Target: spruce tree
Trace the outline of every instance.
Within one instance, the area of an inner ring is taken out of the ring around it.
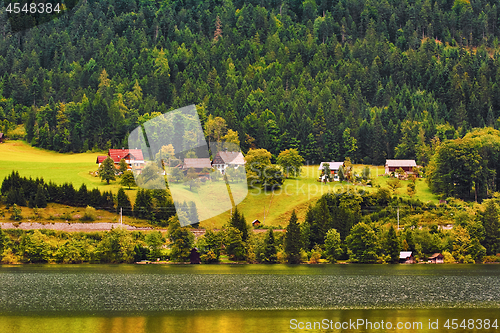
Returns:
[[[120,212],[120,208],[123,208],[123,214],[128,215],[131,213],[131,203],[123,188],[118,189],[117,198],[117,212],[118,214]]]
[[[401,246],[396,233],[395,228],[391,225],[386,237],[386,249],[387,253],[390,257],[390,262],[393,263],[398,263],[401,249]]]
[[[298,224],[298,220],[294,209],[288,225],[286,229],[285,242],[285,252],[288,259],[288,263],[292,264],[296,264],[300,263],[301,239],[300,225]]]
[[[486,208],[481,218],[485,232],[485,236],[482,244],[486,249],[487,255],[493,255],[500,251],[500,227],[498,209],[496,205],[491,199],[486,202]]]
[[[269,263],[276,263],[277,259],[277,252],[276,243],[273,231],[273,229],[272,228],[267,231],[264,243],[263,260],[263,261]]]
[[[37,192],[35,198],[35,202],[34,206],[38,208],[44,208],[47,206],[47,202],[44,189],[43,189],[41,185],[39,185],[37,189]]]
[[[248,228],[249,228],[243,215],[243,214],[238,211],[237,207],[236,206],[229,222],[229,226],[238,229],[242,234],[242,239],[245,243],[248,239],[248,235],[249,236],[248,232]]]
[[[99,168],[98,171],[99,177],[100,175],[101,180],[106,180],[107,184],[109,184],[110,180],[115,180],[116,178],[116,168],[115,168],[113,160],[109,157],[107,157],[103,162]]]

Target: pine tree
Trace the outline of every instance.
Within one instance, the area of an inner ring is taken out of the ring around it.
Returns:
[[[229,222],[229,226],[235,228],[241,232],[242,236],[242,239],[245,243],[248,239],[248,235],[249,237],[248,230],[249,226],[248,226],[244,217],[242,213],[239,212],[237,207],[236,206]]]
[[[486,204],[486,208],[481,218],[484,228],[485,232],[485,236],[482,244],[486,249],[488,255],[493,255],[500,251],[500,229],[499,216],[498,209],[496,205],[492,200],[488,200]]]
[[[37,189],[37,193],[36,193],[34,206],[38,208],[44,208],[47,206],[47,202],[44,189],[43,188],[40,184]]]
[[[120,185],[124,186],[128,186],[129,191],[131,186],[136,186],[135,178],[133,172],[129,170],[126,170],[122,175],[120,182]]]
[[[395,230],[393,226],[391,225],[386,237],[386,246],[385,246],[387,253],[390,257],[390,262],[392,263],[396,263],[399,261],[399,257],[401,249],[401,246],[399,241]]]
[[[288,263],[292,264],[296,264],[300,263],[301,239],[300,225],[298,224],[298,220],[294,209],[288,225],[286,229],[285,242],[285,252],[288,259]]]
[[[138,217],[144,218],[148,218],[151,216],[152,210],[152,198],[150,192],[147,190],[140,189],[137,194],[136,200],[134,206],[134,215]]]
[[[107,184],[109,184],[110,180],[115,180],[116,178],[116,168],[115,168],[113,160],[109,157],[107,157],[103,162],[99,168],[98,173],[101,178],[101,180],[106,180]]]
[[[122,207],[123,209],[123,213],[127,215],[131,213],[131,203],[123,188],[118,189],[117,198],[117,213],[119,212]]]
[[[267,231],[264,243],[263,261],[269,263],[275,263],[277,259],[277,250],[273,230],[272,228]]]

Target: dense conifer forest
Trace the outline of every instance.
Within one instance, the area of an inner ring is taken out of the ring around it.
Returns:
[[[426,165],[439,142],[464,136],[474,127],[500,127],[500,64],[498,46],[500,31],[498,1],[413,1],[311,0],[211,1],[83,0],[68,14],[32,29],[16,33],[10,32],[5,9],[0,14],[0,120],[5,133],[24,123],[27,140],[34,145],[62,152],[78,152],[126,145],[128,133],[157,113],[196,103],[203,122],[210,115],[225,118],[229,129],[237,131],[243,150],[265,148],[275,156],[284,149],[297,148],[306,161],[339,160],[349,157],[355,162],[382,164],[386,158],[415,158],[419,164]]]

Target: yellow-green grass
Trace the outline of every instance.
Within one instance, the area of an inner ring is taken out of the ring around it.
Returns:
[[[97,177],[91,176],[89,172],[97,170],[96,157],[106,153],[63,154],[32,147],[24,142],[20,141],[8,141],[0,145],[0,180],[17,169],[22,176],[42,177],[47,181],[51,180],[59,184],[70,182],[77,188],[85,183],[88,188],[97,188],[102,191],[111,191],[115,194],[120,187],[117,180],[108,185]],[[376,187],[356,186],[343,182],[335,182],[324,184],[317,181],[320,173],[317,165],[303,166],[300,177],[287,179],[282,187],[274,192],[257,189],[249,189],[246,198],[237,206],[245,216],[248,222],[258,219],[265,225],[277,227],[286,226],[293,210],[295,210],[300,221],[304,219],[308,206],[312,204],[324,194],[328,192],[355,188],[359,191],[375,191]],[[439,198],[431,193],[425,181],[419,179],[416,183],[417,191],[415,197],[425,202],[429,201],[437,202]],[[374,186],[387,187],[388,177],[380,176],[384,174],[384,166],[369,166]],[[219,228],[230,219],[231,210],[217,216],[201,222],[201,227],[214,228]],[[178,190],[175,194],[180,194],[180,198],[176,197],[178,201],[187,201],[197,194],[184,185],[173,184]],[[401,181],[403,186],[395,194],[404,197],[409,197],[406,190],[409,181]],[[137,187],[126,191],[132,203],[135,202]],[[354,171],[359,173],[366,165],[354,165]],[[205,184],[197,192],[204,193]],[[221,190],[225,190],[221,181]]]
[[[109,185],[98,177],[91,175],[90,172],[96,171],[98,166],[96,163],[97,156],[106,154],[105,152],[69,153],[64,154],[30,146],[30,145],[22,141],[6,141],[0,145],[0,180],[2,180],[14,170],[19,171],[21,176],[36,178],[42,178],[46,181],[52,181],[57,184],[72,183],[77,190],[84,183],[88,189],[97,188],[101,191],[111,191],[115,194],[121,186],[115,181],[111,181]],[[133,187],[131,191],[125,190],[134,203],[137,191]]]

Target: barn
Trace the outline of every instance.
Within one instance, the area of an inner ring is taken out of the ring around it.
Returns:
[[[415,160],[391,160],[387,159],[385,165],[385,174],[388,175],[397,170],[401,168],[404,171],[409,174],[413,174],[413,168],[417,167]]]

